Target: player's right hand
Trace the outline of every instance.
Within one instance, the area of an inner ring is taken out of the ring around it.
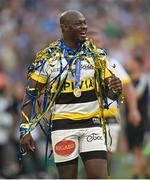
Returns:
[[[21,141],[20,144],[25,147],[28,149],[26,150],[30,150],[34,152],[35,148],[35,143],[30,133],[26,135],[25,135]]]

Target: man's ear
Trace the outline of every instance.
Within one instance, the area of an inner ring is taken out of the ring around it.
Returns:
[[[66,32],[68,29],[68,25],[64,24],[60,24],[60,26],[62,30],[62,32]]]

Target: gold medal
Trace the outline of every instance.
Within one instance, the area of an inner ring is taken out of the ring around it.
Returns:
[[[74,90],[74,94],[76,97],[80,97],[81,96],[81,92],[80,88],[75,88]]]

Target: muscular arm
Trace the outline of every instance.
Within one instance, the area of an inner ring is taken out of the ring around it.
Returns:
[[[131,123],[135,124],[133,125],[138,125],[138,122],[139,124],[141,118],[140,115],[139,111],[138,110],[137,103],[137,99],[135,91],[133,86],[131,82],[128,82],[130,83],[125,83],[127,84],[123,85],[123,90],[126,102],[127,102],[128,106],[128,111],[129,109],[128,116],[128,117]]]
[[[28,91],[31,95],[38,96],[40,96],[41,93],[43,88],[44,88],[44,84],[41,83],[34,80],[30,79],[29,84],[29,89],[32,89]],[[27,94],[26,92],[23,100],[23,103],[24,105],[21,110],[25,113],[27,117],[30,117],[31,112],[32,108],[32,104],[31,99]],[[21,120],[20,118],[21,123],[23,123],[27,121],[27,120],[21,113]],[[27,101],[28,103],[25,105],[25,104]],[[36,90],[31,90],[34,89]]]

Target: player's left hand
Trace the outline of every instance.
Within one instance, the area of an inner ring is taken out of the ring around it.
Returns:
[[[121,80],[117,77],[112,77],[108,79],[108,86],[109,90],[111,90],[115,93],[119,93],[117,92],[121,93],[122,91],[122,85]]]

